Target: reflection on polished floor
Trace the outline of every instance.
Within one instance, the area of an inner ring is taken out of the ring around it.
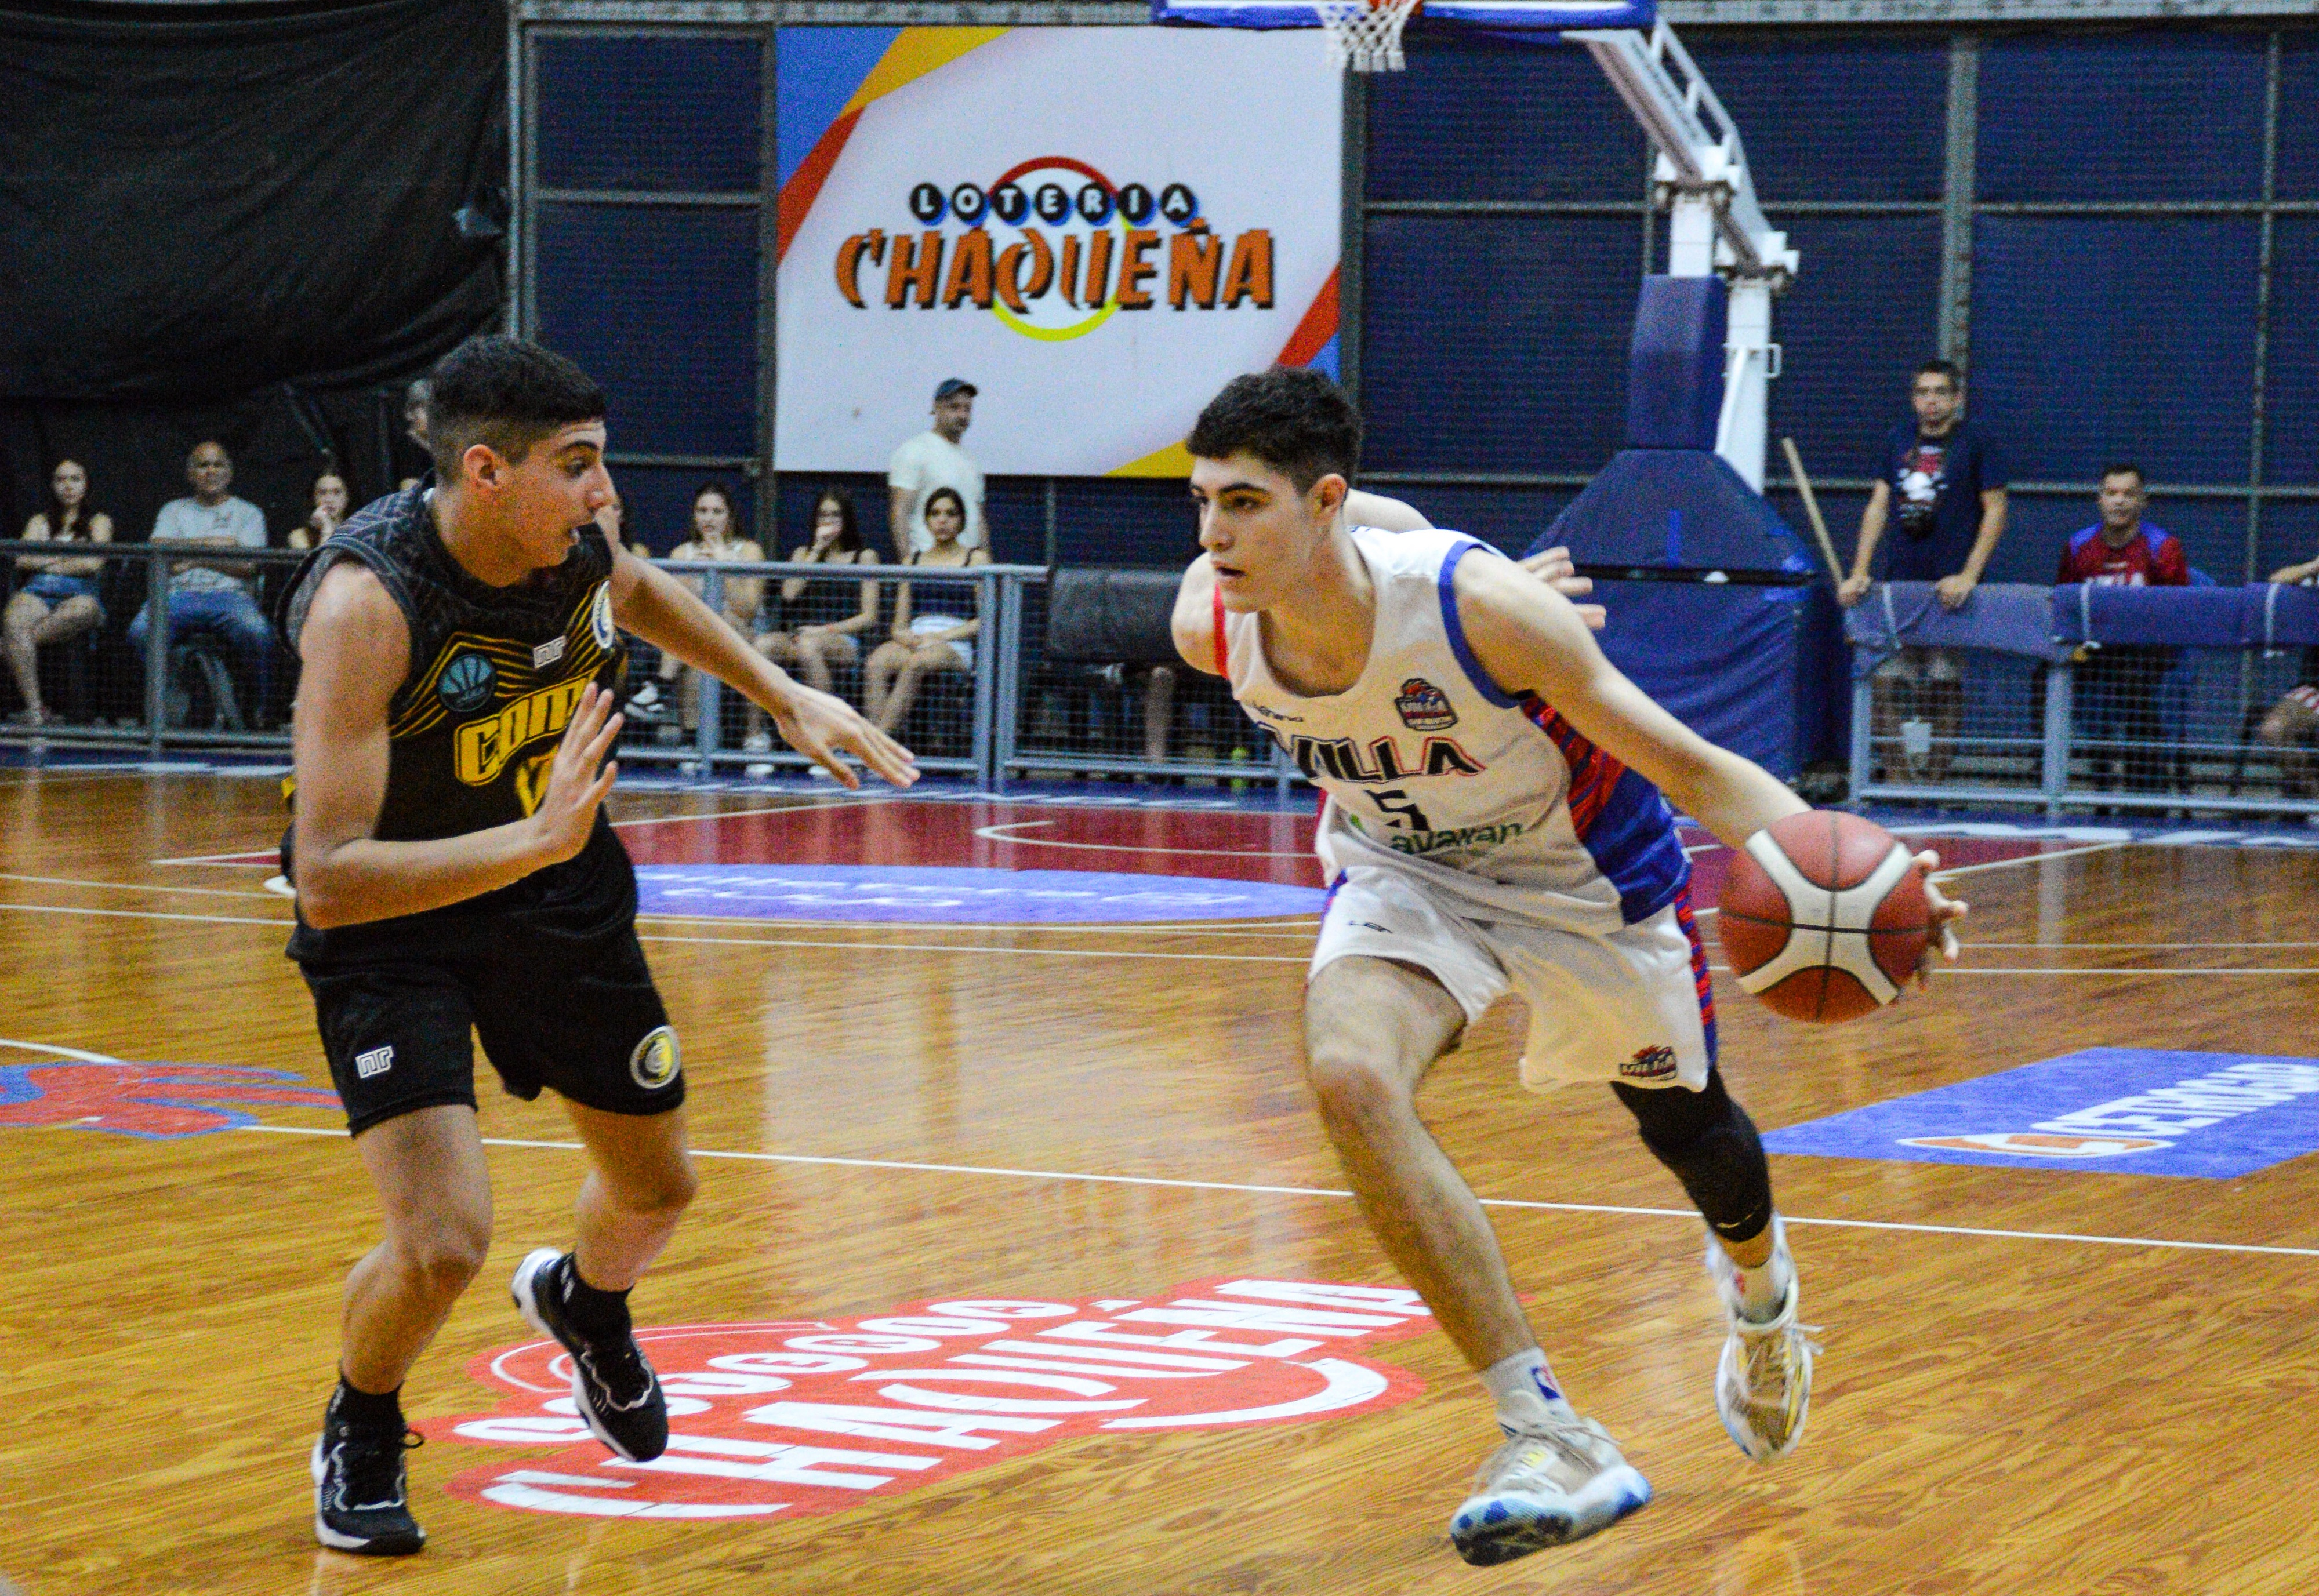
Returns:
[[[411,1379],[405,1405],[429,1436],[411,1469],[428,1551],[379,1565],[314,1549],[305,1456],[330,1377],[341,1275],[374,1238],[372,1197],[338,1120],[265,853],[280,824],[274,784],[252,778],[86,772],[0,776],[0,1213],[16,1268],[0,1304],[0,1365],[16,1404],[0,1438],[0,1570],[32,1596],[67,1592],[376,1592],[1389,1593],[2293,1592],[2319,1588],[2318,1458],[2303,1430],[2319,1385],[2319,1159],[2288,1158],[2230,1179],[1868,1157],[1774,1157],[1824,1356],[1809,1439],[1775,1469],[1748,1465],[1721,1434],[1708,1394],[1720,1334],[1694,1221],[1606,1092],[1519,1090],[1520,1015],[1493,1012],[1427,1088],[1430,1122],[1492,1210],[1557,1370],[1657,1487],[1646,1513],[1591,1542],[1491,1571],[1466,1569],[1447,1546],[1445,1520],[1494,1436],[1486,1402],[1362,1230],[1305,1101],[1295,1022],[1316,879],[1304,814],[721,794],[617,794],[614,817],[651,883],[645,942],[684,1043],[703,1195],[635,1303],[679,1409],[668,1468],[619,1470],[573,1435],[559,1378],[498,1287],[527,1249],[564,1240],[582,1159],[558,1110],[482,1091],[498,1204],[493,1261]],[[1827,1031],[1781,1024],[1719,978],[1727,1073],[1766,1132],[2097,1047],[2271,1058],[2318,1056],[2312,860],[2301,851],[1978,838],[1941,844],[1974,909],[1965,966],[1885,1014]],[[1039,910],[984,897],[960,869],[1041,871]],[[1227,883],[1286,892],[1248,918]]]

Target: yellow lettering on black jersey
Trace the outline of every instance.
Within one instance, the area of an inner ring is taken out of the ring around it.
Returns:
[[[518,752],[530,742],[563,732],[591,679],[583,677],[559,682],[514,700],[494,715],[458,726],[455,733],[455,772],[461,782],[473,786],[487,785],[497,778]]]

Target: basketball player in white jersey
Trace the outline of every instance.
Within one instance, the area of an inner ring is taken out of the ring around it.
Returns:
[[[1532,1013],[1521,1077],[1534,1089],[1568,1079],[1607,1080],[1709,1222],[1708,1264],[1728,1318],[1714,1397],[1727,1431],[1747,1456],[1767,1463],[1791,1449],[1804,1429],[1814,1349],[1798,1319],[1798,1285],[1756,1132],[1716,1071],[1712,992],[1689,896],[1690,867],[1664,793],[1730,848],[1805,805],[1768,772],[1694,735],[1610,665],[1568,599],[1484,546],[1455,532],[1356,527],[1344,513],[1360,422],[1349,400],[1319,373],[1281,369],[1236,379],[1205,410],[1188,441],[1204,554],[1187,572],[1173,619],[1186,663],[1230,681],[1235,698],[1327,793],[1317,847],[1331,884],[1306,991],[1308,1071],[1325,1125],[1372,1231],[1492,1393],[1505,1436],[1449,1527],[1461,1556],[1487,1565],[1593,1533],[1647,1503],[1651,1490],[1600,1425],[1574,1412],[1549,1370],[1481,1206],[1418,1116],[1414,1096],[1429,1068],[1500,995],[1519,993]],[[1946,954],[1963,907],[1932,895]]]

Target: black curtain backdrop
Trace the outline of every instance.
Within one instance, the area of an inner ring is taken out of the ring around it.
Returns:
[[[114,516],[118,537],[143,539],[161,502],[184,492],[184,457],[205,437],[221,440],[236,458],[236,491],[265,509],[275,542],[304,514],[312,475],[330,466],[348,474],[357,504],[394,484],[402,383],[469,334],[497,327],[503,297],[499,241],[463,235],[456,212],[502,221],[507,155],[504,0],[353,0],[308,5],[107,5],[0,0],[0,534],[18,536],[59,457],[88,466],[94,502]]]

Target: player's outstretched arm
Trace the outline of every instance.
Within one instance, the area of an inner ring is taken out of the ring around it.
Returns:
[[[1728,846],[1740,849],[1755,831],[1808,807],[1784,785],[1753,762],[1709,743],[1641,691],[1603,655],[1571,604],[1502,559],[1470,556],[1459,564],[1455,580],[1459,615],[1477,660],[1503,690],[1518,695],[1530,690],[1549,703],[1583,735],[1648,780]]]
[[[1678,808],[1696,819],[1726,845],[1739,851],[1756,831],[1809,807],[1762,767],[1701,737],[1643,692],[1603,655],[1572,604],[1502,559],[1469,556],[1458,564],[1455,581],[1459,616],[1476,659],[1502,690],[1515,696],[1534,691],[1590,741],[1654,783]],[[1927,973],[1936,955],[1953,960],[1958,955],[1953,924],[1965,915],[1966,905],[1948,899],[1928,883],[1927,895],[1939,933],[1919,973]],[[1919,854],[1928,871],[1938,868],[1937,855]]]
[[[844,701],[797,682],[759,654],[681,582],[624,551],[617,555],[612,580],[613,613],[619,625],[684,662],[717,677],[765,710],[786,742],[812,759],[848,789],[858,789],[859,779],[837,753],[849,751],[889,784],[906,788],[917,779],[914,755]]]
[[[310,925],[324,929],[414,914],[478,896],[576,854],[585,843],[617,768],[602,762],[620,727],[609,695],[591,685],[575,711],[537,809],[525,820],[442,840],[382,842],[373,835],[385,795],[389,768],[389,707],[408,667],[409,631],[402,611],[371,571],[344,560],[323,575],[300,636],[303,668],[297,694],[293,755],[295,810],[293,860],[299,911]]]

